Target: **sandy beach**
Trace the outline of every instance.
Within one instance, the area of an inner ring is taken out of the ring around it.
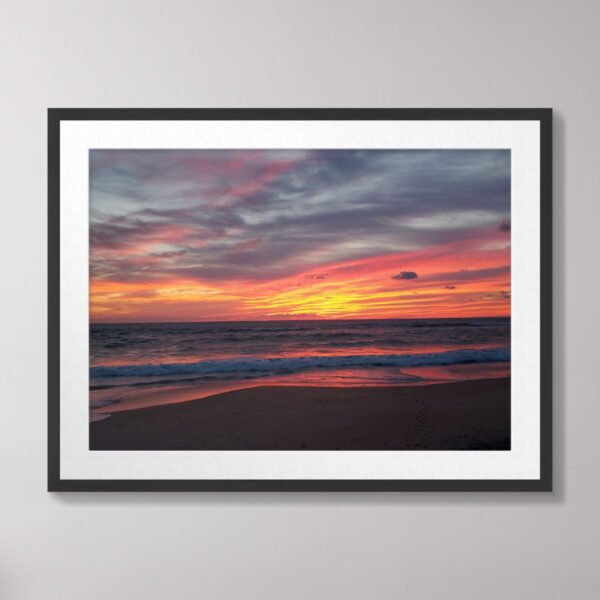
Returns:
[[[115,413],[107,419],[90,424],[90,450],[455,450],[510,450],[510,378],[499,378],[420,386],[351,387],[262,386],[222,393],[200,399]]]

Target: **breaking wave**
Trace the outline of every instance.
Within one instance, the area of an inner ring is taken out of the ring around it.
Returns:
[[[384,354],[380,355],[368,354],[324,356],[282,357],[265,358],[243,357],[184,363],[159,363],[112,366],[97,366],[90,369],[90,378],[135,377],[193,374],[197,375],[226,374],[230,377],[249,373],[262,374],[275,374],[292,373],[308,369],[323,369],[357,367],[404,367],[499,362],[510,361],[510,347],[503,348],[471,349],[462,349],[431,353]]]

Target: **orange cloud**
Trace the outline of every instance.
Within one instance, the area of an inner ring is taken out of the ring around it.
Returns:
[[[122,282],[103,279],[92,280],[90,301],[92,320],[160,320],[187,321],[210,320],[244,320],[298,318],[392,318],[506,316],[510,314],[510,248],[487,249],[477,240],[457,242],[410,253],[391,254],[342,263],[330,264],[285,278],[258,283],[246,280],[223,282],[207,282],[185,279],[163,279],[134,282]],[[414,278],[398,279],[396,274],[404,267],[417,274]]]

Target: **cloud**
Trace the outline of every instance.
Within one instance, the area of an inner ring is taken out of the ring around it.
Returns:
[[[264,243],[261,238],[256,238],[248,240],[235,243],[233,247],[234,250],[254,250],[261,247]]]
[[[401,271],[400,273],[391,277],[391,279],[398,280],[409,280],[418,278],[418,276],[416,272],[412,271]]]
[[[499,226],[499,231],[504,232],[510,232],[511,230],[511,225],[510,221],[503,221]]]
[[[480,269],[462,269],[458,271],[439,273],[427,277],[427,281],[438,281],[442,282],[447,281],[458,281],[462,282],[473,281],[491,280],[500,277],[510,275],[510,266],[504,266]]]
[[[491,292],[479,297],[478,300],[496,300],[500,299],[502,300],[506,300],[511,298],[511,292],[503,290],[499,292]]]
[[[91,268],[94,276],[129,280],[148,277],[148,268],[156,278],[187,277],[214,282],[241,279],[260,282],[319,269],[326,265],[351,262],[376,256],[415,252],[483,235],[482,242],[496,241],[504,230],[498,231],[494,224],[510,222],[510,151],[498,150],[94,150],[90,151],[90,216]],[[157,260],[140,260],[150,254]]]

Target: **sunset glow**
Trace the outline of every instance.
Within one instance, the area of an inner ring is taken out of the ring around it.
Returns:
[[[299,151],[205,151],[201,150],[159,151],[94,150],[90,152],[90,309],[92,322],[201,321],[506,316],[510,316],[510,153],[506,151]]]

